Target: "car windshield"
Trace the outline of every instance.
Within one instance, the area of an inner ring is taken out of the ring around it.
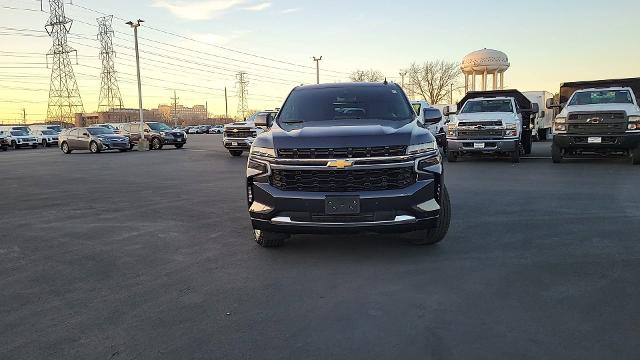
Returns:
[[[497,112],[513,112],[513,106],[511,100],[502,99],[504,100],[473,100],[467,101],[462,110],[461,113],[474,113]]]
[[[109,129],[114,130],[115,128],[114,126],[107,124],[98,125],[100,126],[100,127]]]
[[[91,135],[104,135],[113,134],[113,131],[110,129],[100,127],[98,128],[89,128],[88,131]]]
[[[278,120],[281,124],[296,123],[318,122],[336,120],[352,120],[356,119],[369,120],[410,121],[414,119],[415,113],[403,94],[397,87],[386,85],[378,86],[345,86],[304,88],[293,91],[285,103],[278,116]]]
[[[57,133],[55,131],[51,130],[43,130],[41,133],[44,135],[56,135]]]
[[[584,91],[576,92],[568,105],[585,105],[608,104],[633,104],[633,100],[630,92],[626,90],[600,90],[596,91]]]
[[[11,131],[11,135],[14,136],[28,136],[28,133],[27,133],[23,131],[17,130],[13,130],[15,131]]]
[[[147,124],[152,130],[157,131],[170,131],[173,129],[167,125],[163,123],[149,123]]]
[[[49,126],[49,130],[50,129],[54,131],[59,133],[64,129],[60,126],[56,125],[57,126]]]

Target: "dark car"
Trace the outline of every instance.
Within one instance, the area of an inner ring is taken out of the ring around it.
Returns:
[[[406,233],[405,237],[416,244],[436,244],[445,238],[450,222],[450,206],[448,193],[444,183],[442,160],[434,136],[425,128],[429,125],[419,121],[400,85],[385,83],[363,84],[356,83],[303,86],[293,89],[275,119],[270,114],[258,115],[255,125],[270,128],[255,138],[247,164],[247,194],[249,210],[256,241],[264,247],[280,246],[290,234],[302,233],[389,232]]]
[[[152,150],[161,150],[166,145],[172,145],[179,149],[183,147],[187,141],[187,136],[183,131],[175,130],[164,123],[160,122],[144,122],[144,128],[145,138],[149,144],[149,148]],[[127,136],[130,140],[132,149],[140,141],[140,122],[136,123],[128,123],[120,125],[121,134]]]
[[[98,153],[107,150],[117,150],[121,152],[125,152],[129,150],[129,139],[125,136],[114,134],[112,130],[101,127],[83,127],[81,128],[74,128],[67,130],[60,134],[59,139],[59,144],[60,148],[65,154],[69,154],[75,150],[88,150],[93,153]]]

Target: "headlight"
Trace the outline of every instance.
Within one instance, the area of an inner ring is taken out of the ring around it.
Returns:
[[[557,132],[565,132],[567,131],[567,127],[566,124],[555,124],[554,127],[554,131]]]
[[[566,117],[556,117],[555,122],[557,124],[565,124],[566,122]]]
[[[160,134],[162,136],[166,136],[167,134],[167,132],[161,131]]]
[[[435,142],[423,143],[424,144],[410,145],[407,149],[407,155],[411,155],[434,151],[438,149],[436,142],[434,141]]]
[[[247,165],[247,175],[251,177],[266,174],[270,173],[269,172],[269,165],[266,163],[261,162],[253,160],[254,159],[249,159]]]
[[[628,130],[640,130],[640,116],[630,116],[628,119],[629,123],[628,126]]]
[[[253,146],[251,149],[251,154],[254,155],[268,157],[274,158],[276,157],[275,150],[272,148],[258,147]]]
[[[505,127],[505,129],[510,130],[516,130],[517,128],[516,124],[510,123],[512,124],[507,124]]]

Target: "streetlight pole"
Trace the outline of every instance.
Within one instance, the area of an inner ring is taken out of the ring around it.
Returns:
[[[136,59],[137,73],[138,91],[139,99],[139,116],[140,126],[139,124],[140,139],[138,143],[138,151],[144,151],[148,150],[148,146],[144,134],[144,121],[143,112],[142,89],[141,83],[140,62],[139,54],[138,37],[138,29],[144,21],[140,19],[134,22],[132,21],[127,22],[126,24],[131,26],[134,30],[135,48]]]
[[[317,84],[320,84],[319,69],[319,63],[322,59],[324,57],[320,56],[319,58],[316,58],[314,55],[313,60],[316,62]]]

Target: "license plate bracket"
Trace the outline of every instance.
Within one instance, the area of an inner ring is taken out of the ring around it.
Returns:
[[[485,147],[485,143],[474,143],[474,148],[477,149],[484,149]]]
[[[591,144],[601,144],[602,142],[602,138],[600,137],[588,137],[588,143]]]
[[[325,215],[354,215],[360,213],[360,197],[348,196],[327,196],[325,199]]]

